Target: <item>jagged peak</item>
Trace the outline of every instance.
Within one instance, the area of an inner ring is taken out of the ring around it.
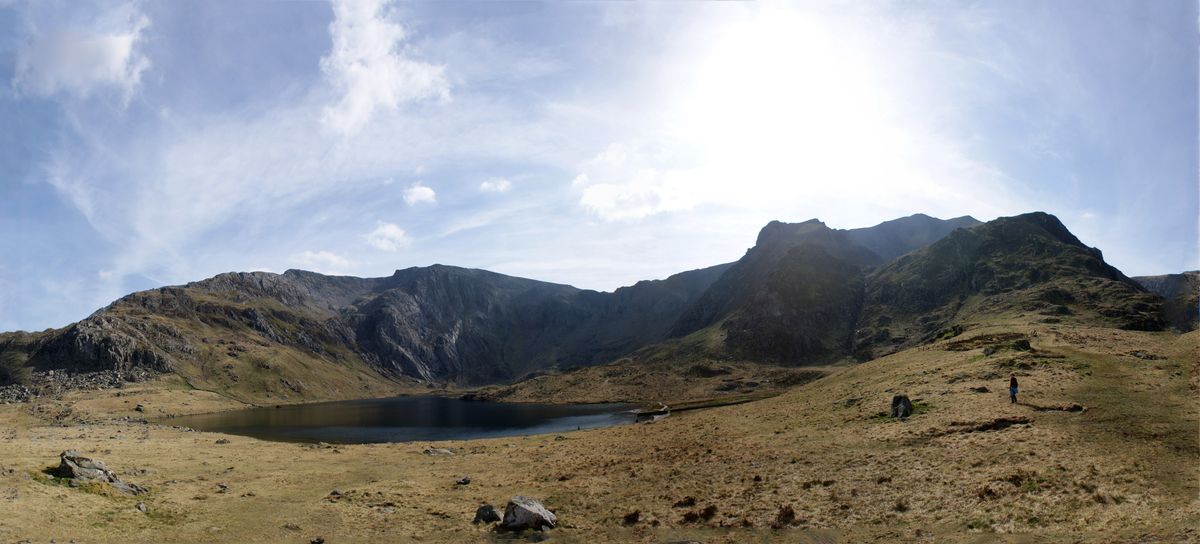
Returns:
[[[761,229],[756,241],[756,245],[761,245],[782,239],[789,238],[796,235],[823,229],[830,230],[826,224],[818,219],[815,218],[799,223],[787,223],[776,220],[771,221]]]

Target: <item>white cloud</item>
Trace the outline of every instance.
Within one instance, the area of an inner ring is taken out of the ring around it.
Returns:
[[[345,135],[357,133],[368,124],[378,109],[395,111],[402,103],[432,98],[449,100],[449,85],[445,76],[445,67],[412,60],[401,47],[406,38],[405,28],[389,18],[388,0],[334,0],[333,5],[335,17],[329,28],[333,44],[329,55],[321,59],[321,67],[326,77],[341,95],[336,104],[326,107],[321,120],[325,126]]]
[[[480,183],[480,190],[484,192],[506,192],[510,190],[512,186],[511,182],[509,180],[501,178],[491,178]]]
[[[403,247],[409,245],[411,241],[408,237],[405,231],[394,224],[380,222],[376,228],[367,235],[368,243],[379,250],[390,252],[394,252]]]
[[[654,168],[644,168],[634,172],[631,180],[614,183],[599,183],[587,186],[583,191],[579,202],[588,210],[606,221],[635,220],[660,213],[692,209],[700,200],[700,195],[693,190],[695,183],[703,174],[697,171],[679,170],[661,171]]]
[[[310,270],[319,272],[332,273],[342,273],[348,270],[352,264],[350,260],[340,255],[327,251],[315,251],[307,250],[302,252],[291,255],[289,259],[292,262],[305,267]]]
[[[712,191],[702,190],[702,182],[708,178],[706,172],[681,165],[678,157],[656,150],[654,145],[641,145],[625,142],[611,144],[580,167],[583,171],[572,180],[571,186],[581,190],[580,203],[586,210],[607,221],[623,221],[634,220],[661,213],[687,210],[704,201]]]
[[[403,196],[405,202],[410,205],[415,205],[421,203],[436,203],[436,193],[433,189],[418,182],[405,189]]]
[[[150,24],[149,19],[130,4],[118,9],[99,19],[90,27],[69,26],[51,29],[34,35],[18,48],[12,86],[17,92],[46,97],[62,93],[86,98],[99,88],[112,88],[121,92],[123,102],[127,102],[139,86],[143,72],[151,66],[149,60],[136,49],[143,32]]]

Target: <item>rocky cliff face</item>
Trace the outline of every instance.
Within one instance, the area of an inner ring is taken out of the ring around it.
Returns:
[[[1200,271],[1190,271],[1177,274],[1134,277],[1133,279],[1148,290],[1163,298],[1163,317],[1174,329],[1184,332],[1195,330],[1200,324]]]
[[[990,316],[1027,314],[1046,320],[1079,320],[1129,328],[1153,329],[1162,327],[1160,299],[1105,263],[1098,249],[1084,247],[1054,216],[1035,213],[980,224],[968,217],[944,221],[923,216],[908,217],[866,229],[835,230],[816,220],[794,224],[772,222],[762,229],[754,247],[735,263],[688,272],[603,293],[476,270],[439,265],[405,269],[385,278],[336,277],[301,271],[222,274],[204,281],[130,294],[75,325],[51,332],[0,334],[0,352],[16,351],[39,369],[148,369],[174,372],[205,387],[276,397],[315,391],[367,390],[378,380],[415,380],[427,383],[481,384],[509,381],[548,369],[605,363],[663,341],[699,333],[716,341],[723,355],[782,364],[821,364],[849,357],[867,358],[929,340],[953,327]]]
[[[57,331],[0,335],[0,351],[15,350],[28,355],[30,363],[40,369],[126,369],[134,367],[177,372],[198,379],[244,384],[266,373],[294,392],[322,379],[322,372],[290,373],[296,367],[337,369],[347,381],[358,375],[472,384],[506,381],[551,367],[568,367],[606,362],[664,337],[669,324],[725,270],[723,266],[677,274],[665,280],[644,282],[606,294],[483,271],[437,265],[401,270],[386,278],[333,277],[302,271],[221,274],[207,280],[131,294],[78,323]]]

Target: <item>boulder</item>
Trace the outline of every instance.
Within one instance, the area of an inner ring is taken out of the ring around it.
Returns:
[[[491,504],[483,504],[476,511],[474,519],[472,523],[492,523],[500,521],[502,519]]]
[[[60,464],[56,471],[56,475],[63,478],[69,478],[72,486],[77,486],[84,483],[95,482],[106,483],[124,494],[135,495],[146,493],[146,489],[138,485],[123,482],[101,460],[84,457],[73,450],[68,450],[60,453]]]
[[[537,500],[523,496],[514,496],[507,505],[501,522],[498,528],[502,530],[519,531],[527,529],[540,530],[544,528],[553,528],[557,522],[555,514],[551,512]]]
[[[901,394],[893,396],[891,407],[891,417],[904,419],[913,414],[913,404],[907,396],[908,395]]]

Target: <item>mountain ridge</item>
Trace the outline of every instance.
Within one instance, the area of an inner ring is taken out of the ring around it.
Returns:
[[[1037,212],[981,223],[967,215],[945,221],[918,214],[863,229],[832,229],[817,219],[796,223],[770,222],[761,229],[755,243],[739,261],[689,271],[604,292],[449,265],[403,268],[386,277],[329,276],[307,271],[225,273],[191,283],[131,293],[76,323],[49,332],[0,334],[0,351],[19,351],[35,368],[116,369],[141,368],[180,374],[194,384],[251,398],[344,394],[375,380],[421,383],[487,384],[511,381],[545,371],[606,363],[669,340],[702,333],[722,356],[787,365],[825,364],[844,359],[863,360],[922,342],[988,311],[1032,312],[1044,319],[1080,319],[1133,328],[1161,328],[1156,297],[1104,262],[1098,249],[1085,247],[1056,217]]]

